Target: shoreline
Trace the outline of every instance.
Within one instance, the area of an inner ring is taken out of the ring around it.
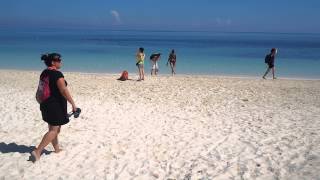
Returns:
[[[224,78],[241,79],[262,80],[262,76],[239,75],[235,75],[231,74],[230,75],[226,74],[185,74],[181,73],[183,74],[178,74],[173,77],[195,77],[216,78]],[[120,78],[121,72],[117,73],[103,72],[92,72],[72,71],[64,71],[62,70],[63,73],[79,74],[88,75],[97,75],[102,76],[100,75],[111,76],[119,76]],[[306,81],[320,81],[320,78],[297,77],[296,77],[278,76],[276,80],[287,80]],[[26,72],[35,73],[43,71],[41,70],[39,71],[35,70],[15,69],[1,69],[0,67],[0,71]],[[161,74],[157,76],[160,77],[172,77],[171,74]],[[134,76],[138,76],[137,72],[131,73],[129,71],[129,77],[133,75]],[[151,77],[150,73],[145,73],[146,77]],[[272,80],[272,78],[268,76],[266,80]]]

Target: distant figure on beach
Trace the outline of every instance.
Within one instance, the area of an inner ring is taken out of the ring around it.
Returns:
[[[265,80],[267,75],[270,71],[271,68],[272,70],[273,79],[276,79],[275,74],[275,69],[274,65],[275,55],[277,54],[277,50],[276,48],[272,48],[270,54],[266,55],[265,60],[265,62],[267,65],[268,66],[266,71],[264,75],[263,76],[263,80],[264,78]]]
[[[171,53],[169,55],[167,65],[167,67],[170,62],[170,64],[172,75],[176,74],[175,70],[176,66],[176,55],[174,49],[172,49]]]
[[[158,62],[160,59],[161,54],[159,53],[155,53],[151,55],[150,58],[152,67],[151,68],[151,75],[157,75],[159,70]]]
[[[47,68],[42,71],[36,96],[37,101],[40,103],[40,108],[43,120],[48,123],[48,131],[43,137],[38,147],[34,149],[31,153],[35,161],[39,160],[42,152],[46,146],[50,143],[52,143],[55,153],[59,153],[61,150],[59,146],[58,140],[58,136],[61,130],[61,126],[67,124],[69,121],[67,110],[67,100],[72,106],[72,111],[76,113],[77,109],[75,103],[67,87],[67,83],[64,78],[64,76],[59,70],[62,66],[61,54],[56,53],[42,55],[41,60],[43,60]]]
[[[144,80],[144,58],[145,60],[144,48],[140,47],[138,50],[137,54],[136,55],[136,65],[138,68],[139,73],[139,77],[138,81]]]

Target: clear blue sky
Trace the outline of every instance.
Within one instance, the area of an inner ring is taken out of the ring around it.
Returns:
[[[250,32],[307,32],[320,33],[320,0],[211,0],[49,0],[0,0],[0,27],[12,27],[17,28],[22,27],[65,28],[95,28],[118,29],[159,30],[192,30]]]

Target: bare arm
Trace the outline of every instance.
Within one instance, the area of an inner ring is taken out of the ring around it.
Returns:
[[[73,111],[77,110],[76,109],[76,106],[67,87],[66,87],[64,78],[59,78],[57,82],[57,85],[60,92],[63,96],[72,106]]]

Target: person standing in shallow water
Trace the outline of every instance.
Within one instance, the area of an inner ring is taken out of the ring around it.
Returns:
[[[40,108],[43,120],[48,123],[48,131],[43,137],[38,147],[34,149],[31,153],[35,161],[39,160],[42,152],[46,146],[50,143],[54,146],[55,153],[59,153],[61,150],[59,146],[58,138],[61,128],[61,126],[67,124],[69,120],[67,113],[67,100],[72,106],[72,111],[76,113],[76,106],[67,87],[67,83],[64,78],[64,76],[59,70],[62,66],[61,54],[56,53],[52,53],[50,54],[42,55],[41,60],[43,60],[47,68],[41,73],[40,78],[40,82],[45,78],[48,82],[48,88],[50,92],[48,97],[44,101],[39,101],[40,105]],[[38,95],[37,98],[38,101]]]
[[[167,67],[170,62],[170,64],[172,75],[176,74],[175,70],[176,66],[176,55],[174,49],[172,49],[171,53],[169,55],[167,65]]]
[[[138,68],[139,73],[139,77],[138,81],[144,80],[144,58],[145,60],[144,48],[140,47],[138,50],[137,54],[136,55],[136,65]]]
[[[267,65],[268,66],[266,71],[264,75],[263,74],[263,79],[266,79],[267,74],[271,71],[269,70],[272,70],[273,79],[276,79],[275,74],[275,66],[274,68],[275,55],[277,54],[277,50],[276,48],[272,48],[270,54],[268,54],[265,58],[265,62]]]

